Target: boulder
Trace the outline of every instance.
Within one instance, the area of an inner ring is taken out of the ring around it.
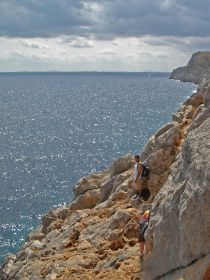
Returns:
[[[111,176],[112,177],[116,175],[126,171],[132,167],[134,163],[134,156],[130,154],[128,154],[114,161],[110,168],[110,172]]]
[[[101,195],[100,202],[103,202],[109,199],[110,195],[116,192],[117,188],[119,193],[120,190],[118,188],[120,185],[122,191],[127,191],[128,189],[129,182],[128,179],[131,175],[131,173],[132,172],[128,171],[124,173],[122,173],[111,178],[103,184],[101,186]]]
[[[172,115],[173,122],[174,121],[178,123],[182,123],[184,116],[184,112],[178,112]]]
[[[194,94],[182,104],[187,105],[191,105],[195,108],[199,107],[202,103],[203,105],[204,93],[201,89],[200,91],[199,91]]]
[[[45,233],[47,232],[47,228],[49,227],[51,223],[57,220],[58,218],[57,213],[56,215],[55,211],[50,210],[47,214],[42,217],[42,223],[43,229],[42,227],[42,232]]]
[[[87,191],[83,194],[78,196],[75,201],[72,202],[70,206],[70,210],[88,209],[90,209],[96,206],[97,203],[99,202],[101,194],[99,189],[96,189]]]
[[[162,127],[156,132],[154,136],[155,136],[155,139],[157,139],[157,138],[168,130],[174,127],[174,124],[173,123],[169,123],[167,124]]]
[[[73,189],[73,191],[76,197],[80,195],[83,195],[86,191],[100,188],[101,184],[109,177],[109,175],[108,171],[104,171],[104,172],[94,174],[90,176],[82,178],[77,182]]]
[[[185,118],[188,119],[192,119],[193,115],[194,115],[195,109],[192,105],[188,105],[185,107],[184,114]]]
[[[116,240],[122,235],[123,231],[122,229],[117,229],[113,230],[110,230],[108,235],[107,238],[108,241],[112,241]]]
[[[124,210],[118,210],[111,218],[108,222],[106,226],[106,228],[113,230],[116,229],[122,229],[127,223],[131,218],[132,217],[130,213],[128,211]]]
[[[157,136],[155,148],[158,149],[170,147],[174,146],[178,146],[181,138],[180,128],[174,125],[172,127],[163,133],[158,137]]]
[[[116,178],[116,176],[113,176],[112,178],[108,180],[104,183],[101,186],[101,195],[100,202],[102,202],[106,201],[109,197],[112,191],[113,185]]]
[[[64,220],[67,218],[70,213],[70,212],[69,208],[65,207],[64,207],[60,209],[59,208],[58,217],[59,219]]]

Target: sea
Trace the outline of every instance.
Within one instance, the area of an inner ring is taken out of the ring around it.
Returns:
[[[68,204],[73,198],[72,189],[78,179],[109,167],[114,160],[127,153],[136,154],[140,152],[151,135],[164,124],[171,121],[171,114],[177,110],[184,100],[196,90],[196,86],[189,83],[183,83],[169,79],[169,73],[100,73],[96,72],[64,73],[55,72],[45,73],[24,73],[0,73],[0,263],[2,263],[6,254],[18,251],[30,231],[41,223],[41,216],[51,209]]]

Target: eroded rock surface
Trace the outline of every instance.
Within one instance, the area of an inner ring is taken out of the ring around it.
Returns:
[[[210,114],[208,102],[206,102],[187,130],[181,150],[171,168],[170,175],[166,183],[155,198],[152,214],[152,218],[147,235],[147,244],[151,251],[145,263],[146,275],[146,279],[178,279],[176,275],[184,276],[184,271],[190,271],[194,262],[197,262],[210,254],[210,183]],[[193,276],[183,279],[193,279],[197,280],[202,279],[203,275],[200,270],[200,276]],[[205,99],[208,100],[209,90],[205,90]],[[172,278],[172,271],[175,271]],[[182,268],[183,273],[179,271]]]

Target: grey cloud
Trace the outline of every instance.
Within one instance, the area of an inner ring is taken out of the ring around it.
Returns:
[[[64,45],[62,44],[67,45],[74,48],[93,48],[94,46],[94,44],[90,41],[81,37],[71,36],[67,37],[66,35],[65,37],[61,38],[58,43],[58,44],[62,45]]]
[[[151,46],[157,46],[155,47],[164,46],[174,46],[183,50],[185,49],[193,52],[199,50],[209,50],[210,48],[210,37],[186,37],[166,36],[158,36],[160,37],[155,36],[157,37],[145,37],[143,38],[144,42]]]
[[[81,33],[84,37],[91,25],[92,25],[92,21],[86,12],[82,1],[78,0],[64,1],[66,0],[20,0],[22,1],[14,0],[2,0],[0,3],[0,36],[17,37],[51,37],[63,34],[76,34]]]
[[[50,48],[46,46],[36,42],[31,42],[23,41],[22,44],[22,46],[35,49],[47,49]]]
[[[149,34],[152,36],[179,36],[183,37],[188,36],[210,36],[210,19],[209,15],[210,7],[210,0],[204,0],[200,2],[196,0],[124,0],[101,0],[101,1],[87,0],[1,0],[0,5],[0,36],[17,37],[53,37],[63,35],[73,35],[83,37],[95,36],[98,39],[110,40],[116,37],[142,36]]]

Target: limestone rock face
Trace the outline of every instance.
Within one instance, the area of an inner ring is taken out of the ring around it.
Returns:
[[[176,126],[174,124],[174,126],[170,128],[158,137],[157,136],[156,143],[156,149],[166,148],[169,147],[178,146],[179,144],[180,138],[181,140],[180,129]]]
[[[194,130],[194,129],[199,127],[208,117],[209,119],[210,113],[210,108],[203,108],[203,109],[197,116],[193,121],[193,122],[189,128],[188,131]]]
[[[204,105],[208,108],[210,108],[210,78],[206,83],[206,89],[204,97]]]
[[[147,237],[148,244],[153,244],[151,253],[146,262],[147,279],[154,279],[168,273],[173,270],[190,265],[193,261],[197,260],[210,253],[210,202],[210,155],[209,151],[210,147],[210,116],[198,127],[188,133],[182,148],[181,152],[173,165],[169,179],[156,198],[152,213],[152,219]]]
[[[177,155],[182,135],[179,126],[172,123],[170,123],[159,129],[155,135],[150,139],[148,143],[145,147],[140,155],[141,160],[146,162],[150,169],[150,175],[147,181],[147,186],[151,193],[151,199],[158,193],[160,189],[167,180],[169,174],[169,170]]]

